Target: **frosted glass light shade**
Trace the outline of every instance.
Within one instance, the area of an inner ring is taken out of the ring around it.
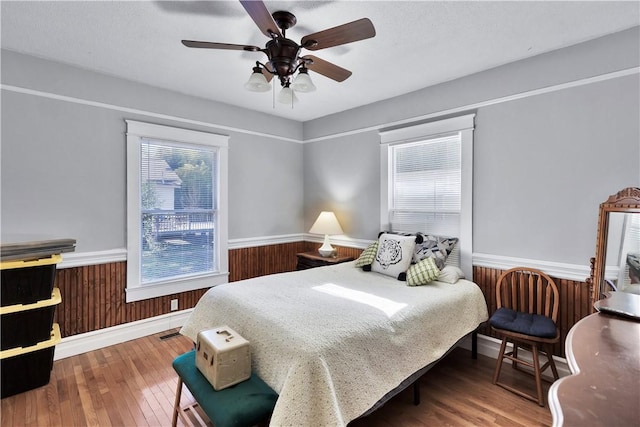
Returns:
[[[267,81],[265,76],[260,72],[256,72],[254,71],[251,75],[249,79],[244,86],[247,90],[254,92],[265,92],[270,90],[272,85]]]
[[[278,95],[277,100],[278,98],[278,102],[291,105],[297,102],[298,102],[298,100],[294,92],[290,87],[286,86],[285,86]]]
[[[331,256],[335,251],[331,245],[329,239],[329,235],[335,235],[344,233],[334,213],[329,211],[323,211],[312,226],[309,232],[313,234],[325,234],[323,245],[318,250],[323,257]]]
[[[304,93],[316,91],[316,88],[311,79],[308,73],[301,71],[296,77],[290,87],[296,91]]]

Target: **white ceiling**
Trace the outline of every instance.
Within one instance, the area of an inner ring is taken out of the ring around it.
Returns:
[[[260,53],[225,50],[188,49],[179,42],[184,39],[264,46],[267,41],[238,1],[180,2],[152,1],[11,2],[3,0],[1,4],[1,44],[3,48],[58,61],[147,84],[300,121],[305,121],[399,95],[518,60],[640,25],[639,1],[536,1],[530,2],[436,1],[265,1],[268,11],[287,10],[297,15],[298,24],[287,32],[287,37],[299,43],[302,36],[364,17],[370,18],[378,32],[374,38],[310,53],[352,71],[353,75],[341,84],[312,72],[311,77],[319,90],[298,95],[300,102],[293,107],[273,103],[273,94],[247,92],[243,87],[256,60],[264,61],[266,56]]]

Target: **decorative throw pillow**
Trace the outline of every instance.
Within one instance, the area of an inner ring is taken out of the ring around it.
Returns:
[[[447,258],[454,248],[455,244],[458,242],[458,238],[451,238],[428,235],[424,235],[422,243],[416,245],[413,262],[416,263],[427,257],[432,257],[439,269],[443,269]]]
[[[407,286],[418,286],[427,284],[437,279],[440,275],[440,271],[436,264],[435,260],[431,257],[427,257],[419,262],[410,266],[407,272]]]
[[[394,234],[404,236],[411,236],[415,238],[415,243],[418,244],[423,243],[423,234],[419,232],[415,233],[402,232],[396,231],[382,231],[378,234],[378,238],[383,234],[385,233],[390,234]]]
[[[460,279],[465,278],[463,271],[459,268],[455,266],[449,265],[445,265],[443,269],[441,270],[439,275],[437,279],[438,281],[447,283],[452,284],[456,283]]]
[[[358,267],[364,267],[368,266],[370,272],[370,267],[375,258],[377,252],[378,246],[378,241],[371,244],[364,250],[356,261],[355,266]]]
[[[378,249],[374,260],[371,266],[372,271],[395,277],[402,281],[406,280],[406,272],[413,258],[413,254],[415,247],[415,242],[416,236],[403,236],[395,234],[383,233],[378,240]]]

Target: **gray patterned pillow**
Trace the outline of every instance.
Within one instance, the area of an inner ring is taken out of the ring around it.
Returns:
[[[413,260],[414,264],[425,258],[430,257],[434,258],[435,263],[440,270],[444,267],[447,258],[454,248],[456,243],[458,242],[458,238],[452,238],[429,235],[423,235],[423,242],[416,245]]]

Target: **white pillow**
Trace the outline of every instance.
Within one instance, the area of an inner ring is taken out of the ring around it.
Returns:
[[[406,236],[394,234],[382,233],[378,240],[378,249],[374,260],[371,267],[372,271],[395,277],[402,281],[406,280],[406,272],[410,265],[414,254],[416,236]]]
[[[456,283],[459,279],[463,279],[464,275],[463,271],[459,268],[455,266],[451,265],[445,265],[443,269],[440,272],[440,274],[436,280],[442,282],[453,284]]]

